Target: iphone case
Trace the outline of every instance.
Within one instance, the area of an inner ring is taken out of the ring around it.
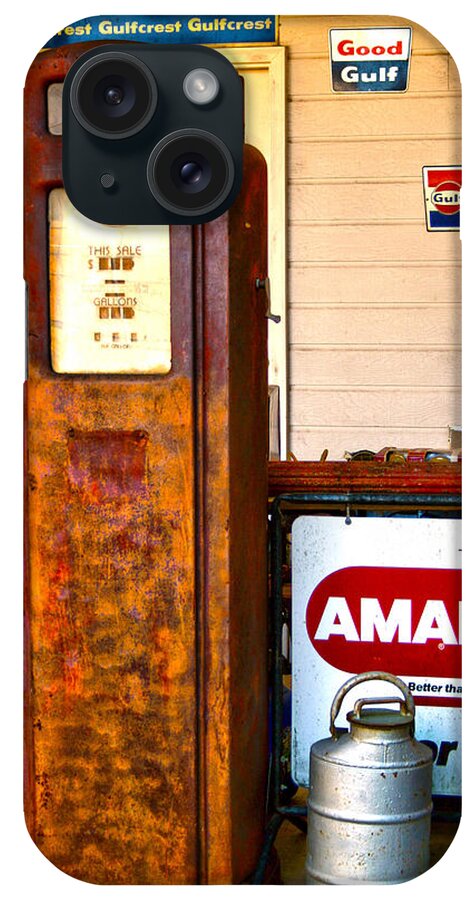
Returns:
[[[28,303],[28,374],[26,389],[25,810],[30,837],[53,864],[77,879],[99,884],[228,884],[252,881],[269,831],[269,674],[267,539],[268,459],[341,460],[363,450],[380,462],[424,462],[430,452],[457,468],[460,448],[460,86],[455,64],[441,42],[416,23],[388,16],[104,16],[82,20],[60,30],[39,53],[28,72],[25,93],[25,273]],[[93,46],[209,44],[228,57],[244,80],[245,147],[242,191],[228,212],[204,225],[99,226],[76,211],[64,192],[61,165],[61,86],[72,63]],[[436,793],[451,797],[460,795],[460,660],[455,654],[446,675],[456,694],[439,706],[431,686],[440,673],[430,670],[415,681],[421,707],[436,725],[426,736],[440,761]],[[279,881],[277,857],[270,855],[265,878]],[[439,620],[433,619],[427,640],[438,634]],[[368,669],[364,649],[359,671]]]

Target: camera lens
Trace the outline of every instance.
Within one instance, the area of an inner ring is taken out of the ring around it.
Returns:
[[[233,160],[229,149],[216,135],[196,129],[185,129],[168,135],[159,142],[150,155],[147,168],[147,175],[149,187],[154,197],[165,209],[180,215],[201,215],[213,211],[222,204],[230,192],[233,185],[235,172]]]
[[[115,87],[111,86],[106,89],[104,93],[104,98],[106,102],[111,105],[117,105],[121,103],[124,97],[124,93],[122,89],[117,86]]]
[[[196,162],[186,162],[180,169],[180,177],[184,184],[189,186],[199,184],[203,171],[202,167]]]
[[[187,193],[201,193],[209,186],[212,176],[212,168],[208,159],[200,153],[190,152],[179,156],[173,161],[170,171],[171,178],[175,186],[178,190]]]
[[[146,65],[139,59],[127,53],[119,52],[109,52],[97,55],[91,58],[80,67],[74,76],[71,86],[70,99],[74,114],[83,127],[96,136],[110,139],[127,137],[137,133],[149,122],[155,110],[157,102],[157,89],[154,77]]]

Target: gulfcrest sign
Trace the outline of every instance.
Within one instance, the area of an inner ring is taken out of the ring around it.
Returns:
[[[163,44],[178,43],[188,44],[201,43],[225,45],[256,43],[263,44],[275,44],[277,40],[277,16],[259,15],[201,15],[173,15],[95,16],[78,20],[59,31],[46,43],[45,48],[57,47],[72,43],[101,40],[129,40]]]

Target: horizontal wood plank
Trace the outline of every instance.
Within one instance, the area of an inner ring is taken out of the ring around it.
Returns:
[[[383,94],[363,94],[335,95],[323,101],[319,99],[306,100],[298,99],[289,103],[289,128],[293,140],[304,137],[327,136],[389,135],[436,134],[457,132],[461,130],[461,104],[459,95],[453,94],[429,95],[423,98],[415,94],[396,94],[389,97]]]
[[[354,427],[362,425],[396,427],[421,427],[434,428],[459,421],[461,414],[460,391],[455,388],[379,387],[347,386],[341,389],[334,387],[295,386],[291,391],[290,402],[290,421],[293,426],[332,425]]]
[[[448,58],[448,86],[449,90],[461,90],[461,82],[458,69],[456,64],[453,58],[450,55]]]
[[[398,260],[428,260],[453,261],[458,258],[461,252],[461,246],[458,232],[428,233],[423,223],[414,225],[388,224],[361,224],[357,222],[351,225],[339,225],[291,224],[289,231],[289,259],[293,261],[332,260],[346,262],[352,260],[365,260],[378,262]]]
[[[295,306],[290,310],[289,321],[289,338],[291,344],[326,345],[346,345],[356,348],[359,344],[368,345],[436,345],[454,346],[460,344],[460,330],[461,326],[460,309],[449,305],[432,306],[402,307],[389,305],[371,310],[364,307],[320,307],[312,311],[304,307]]]
[[[291,345],[289,377],[291,385],[309,385],[336,386],[349,384],[356,385],[430,386],[455,387],[461,385],[461,353],[451,350],[435,350],[407,349],[400,347],[385,350],[378,347],[362,349],[315,346]]]
[[[325,261],[319,265],[300,263],[293,264],[289,271],[289,300],[291,308],[298,304],[317,306],[322,303],[340,304],[353,300],[357,302],[364,301],[366,305],[402,303],[407,306],[413,302],[432,304],[457,302],[461,296],[461,269],[451,261],[442,265],[420,264],[410,265],[403,259],[399,265],[381,265],[377,267],[371,263],[357,263],[341,262],[333,264]]]
[[[396,181],[389,183],[353,183],[349,180],[345,182],[295,183],[291,187],[289,201],[289,220],[320,220],[333,219],[341,221],[354,220],[364,217],[407,219],[424,220],[425,212],[421,177],[415,181]]]
[[[357,178],[377,178],[422,177],[422,166],[427,165],[454,165],[461,164],[461,137],[448,135],[442,139],[438,134],[432,137],[418,133],[415,137],[407,136],[403,139],[391,137],[368,140],[356,135],[351,139],[338,140],[332,139],[306,141],[293,139],[288,146],[288,171],[290,179]],[[442,131],[447,131],[442,122]],[[290,137],[295,137],[291,131]]]

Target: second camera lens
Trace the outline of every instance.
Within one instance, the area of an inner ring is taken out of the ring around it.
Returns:
[[[234,163],[228,147],[214,134],[196,129],[186,129],[169,134],[158,143],[150,155],[147,170],[149,188],[158,202],[167,209],[180,215],[203,214],[218,208],[225,200],[232,188],[235,175]]]
[[[179,154],[172,162],[170,169],[170,177],[177,190],[190,194],[196,194],[205,190],[210,183],[212,175],[212,167],[209,160],[201,153],[193,152],[191,153]]]
[[[180,177],[183,182],[188,185],[197,184],[200,180],[203,171],[200,165],[195,162],[186,162],[180,169]]]

